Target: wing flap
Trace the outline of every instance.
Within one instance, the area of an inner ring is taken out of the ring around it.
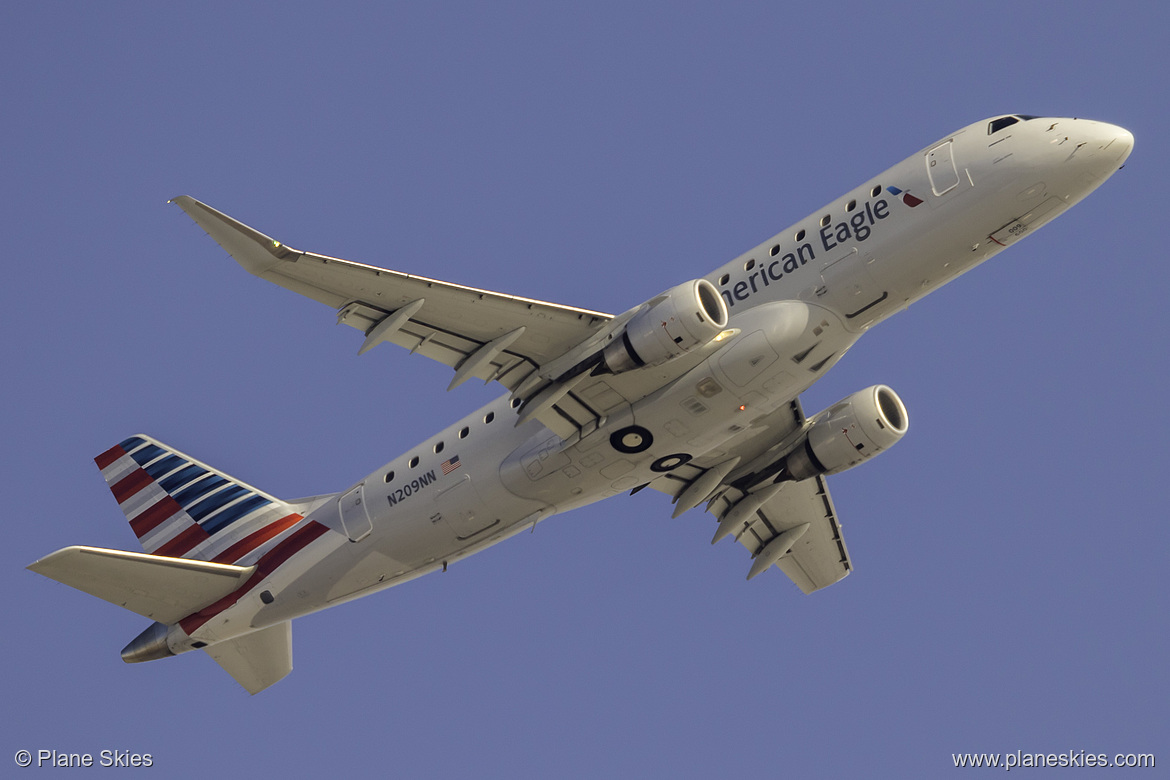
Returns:
[[[431,325],[422,319],[426,305],[426,298],[419,313],[385,336],[385,340],[456,369],[495,339],[485,342],[470,338],[458,332]],[[523,354],[511,349],[506,347],[471,375],[486,380],[497,379],[509,389],[514,389],[536,369],[536,364]],[[338,322],[353,327],[367,335],[395,313],[358,301],[352,301],[341,308],[338,314]],[[495,338],[505,338],[515,330]]]
[[[70,546],[57,551],[29,565],[30,570],[164,624],[171,624],[218,601],[243,585],[256,570],[256,566],[244,567],[141,553],[82,546]]]
[[[752,533],[759,538],[761,530],[771,527],[782,531],[801,522],[810,522],[809,530],[776,565],[806,594],[838,582],[850,573],[852,567],[836,513],[823,476],[788,485],[772,500],[764,504],[757,514],[763,515],[752,528],[762,527]],[[752,541],[741,538],[741,543],[751,551],[754,546]]]
[[[808,522],[809,528],[775,564],[806,594],[827,587],[848,575],[852,567],[833,503],[823,476],[798,482],[786,482],[750,516],[735,523],[734,536],[755,558],[772,541],[785,532]],[[722,446],[719,452],[683,465],[651,483],[651,487],[676,498],[717,461],[739,456],[741,465],[729,475],[706,508],[718,519],[724,518],[754,485],[760,490],[767,489],[767,466],[802,440],[806,421],[798,398],[780,407]]]
[[[784,483],[783,488],[763,504],[741,527],[734,530],[735,537],[755,558],[773,540],[792,528],[808,523],[809,528],[775,564],[807,595],[840,581],[851,572],[852,566],[833,504],[823,476],[803,481]],[[745,494],[730,487],[708,509],[718,517],[724,516]]]

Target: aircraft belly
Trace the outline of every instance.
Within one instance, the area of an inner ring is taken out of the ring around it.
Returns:
[[[388,580],[392,580],[413,568],[404,562],[391,557],[376,549],[367,548],[355,555],[352,564],[332,585],[325,594],[324,601],[328,603],[342,599],[352,594],[372,588],[382,583],[391,584]]]
[[[679,378],[632,405],[632,414],[609,419],[584,438],[561,439],[551,432],[520,447],[502,463],[500,474],[506,488],[517,495],[539,500],[563,512],[645,484],[690,461],[715,456],[720,445],[738,436],[797,396],[833,366],[857,339],[829,309],[798,300],[762,304],[736,316],[729,326],[740,331],[731,342]]]
[[[971,269],[1004,248],[990,238],[991,234],[1025,210],[1027,205],[997,202],[981,203],[977,201],[952,206],[948,219],[939,220],[936,226],[920,233],[915,240],[906,242],[898,251],[896,261],[885,264],[885,276],[892,295],[900,305],[889,313],[919,299],[946,282]]]
[[[483,454],[467,450],[467,465],[441,478],[440,482],[409,500],[387,505],[385,510],[373,519],[374,532],[360,542],[352,543],[338,554],[348,554],[348,561],[341,558],[333,569],[338,575],[325,584],[324,602],[331,603],[404,582],[485,547],[507,535],[517,523],[531,516],[540,507],[508,493],[497,481],[477,472],[476,465]]]

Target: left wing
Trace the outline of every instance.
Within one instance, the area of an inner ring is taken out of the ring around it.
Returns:
[[[804,481],[786,483],[760,507],[730,531],[738,541],[752,553],[753,560],[763,568],[752,567],[749,578],[774,563],[806,594],[834,584],[849,574],[852,567],[836,513],[824,477],[818,476]],[[724,518],[746,494],[738,490],[730,489],[719,496],[708,509],[718,517]],[[795,534],[795,541],[785,545],[784,533]],[[770,553],[781,556],[776,560],[770,560]],[[800,530],[807,523],[807,529]]]
[[[720,522],[712,543],[731,535],[751,552],[753,562],[748,580],[775,564],[807,595],[847,577],[852,568],[835,509],[823,477],[793,482],[755,484],[754,475],[802,441],[807,425],[798,398],[772,413],[722,447],[719,454],[689,462],[648,485],[683,503],[683,509],[707,499],[707,508]],[[701,487],[703,476],[719,471],[719,465],[736,458],[735,466],[709,488]],[[704,495],[688,497],[688,490],[698,488]]]
[[[367,334],[359,354],[387,340],[457,369],[449,389],[472,377],[498,382],[526,401],[555,378],[538,374],[541,366],[564,363],[565,356],[597,349],[616,322],[607,314],[458,285],[309,252],[298,251],[190,197],[183,195],[172,200],[250,273],[337,309],[338,320]],[[603,398],[602,406],[590,402],[587,383],[581,382],[542,413],[532,415],[564,437],[605,411],[604,406],[625,402],[626,398]]]

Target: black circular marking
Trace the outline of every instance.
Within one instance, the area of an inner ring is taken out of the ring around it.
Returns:
[[[611,446],[617,451],[628,454],[640,453],[650,448],[653,442],[653,437],[649,430],[638,426],[628,426],[613,433],[610,437]]]
[[[685,453],[677,453],[659,458],[650,467],[652,471],[659,472],[666,472],[677,468],[691,460],[692,456]]]

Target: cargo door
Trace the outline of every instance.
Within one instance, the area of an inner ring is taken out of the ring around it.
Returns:
[[[444,489],[434,498],[435,511],[431,521],[444,520],[459,541],[467,541],[500,523],[500,520],[489,515],[473,484],[470,474],[463,474],[461,478],[451,486]]]

